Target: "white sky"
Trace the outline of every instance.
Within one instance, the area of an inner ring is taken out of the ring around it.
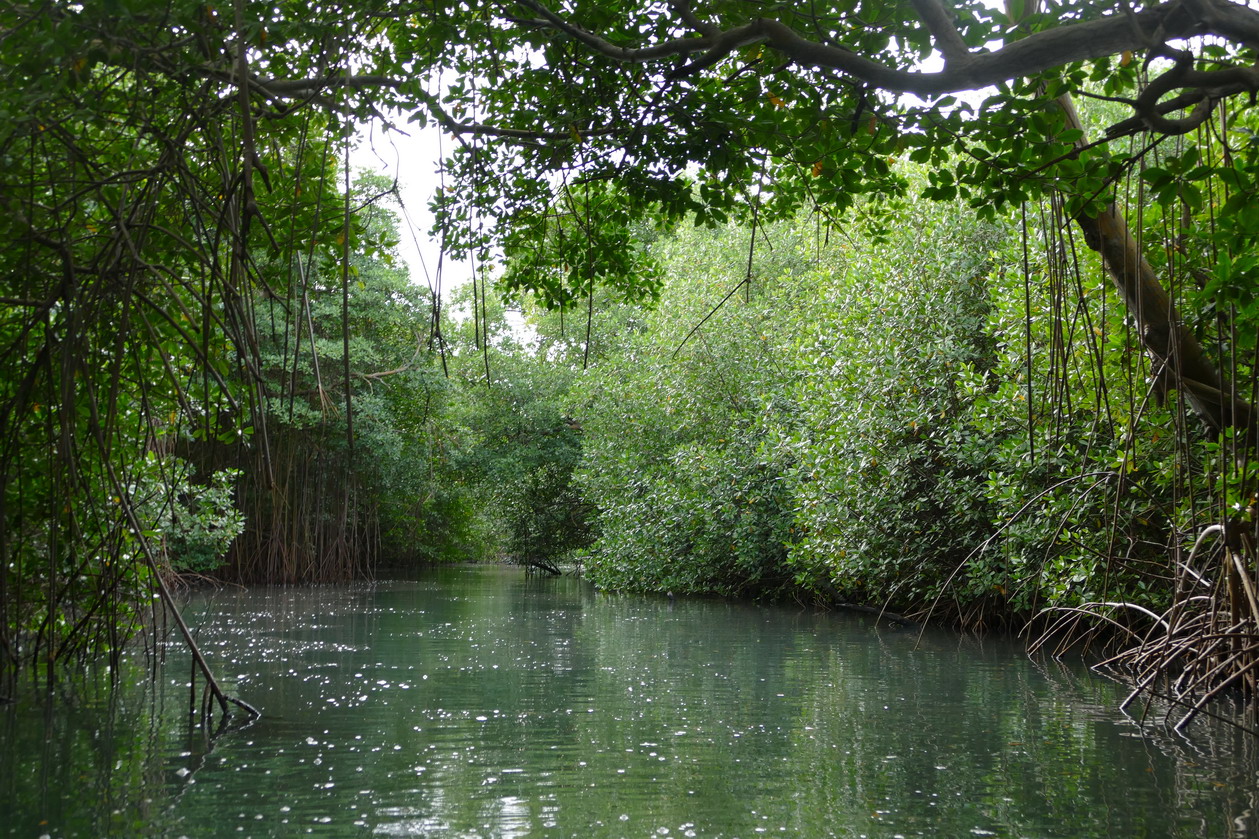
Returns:
[[[434,221],[428,205],[440,182],[438,168],[442,156],[449,153],[452,141],[431,125],[423,129],[406,123],[404,118],[397,118],[397,130],[385,130],[378,124],[362,128],[358,144],[351,154],[351,165],[397,179],[405,211],[398,250],[409,270],[412,282],[421,286],[433,287],[439,280],[443,294],[471,279],[471,269],[468,264],[441,257],[440,243],[428,235]]]
[[[450,151],[455,141],[432,125],[422,129],[405,122],[405,117],[396,119],[397,130],[386,130],[376,123],[360,131],[357,147],[351,153],[351,166],[355,169],[367,169],[397,180],[404,209],[401,225],[398,251],[409,271],[412,284],[438,292],[444,306],[450,301],[450,291],[471,281],[473,267],[466,261],[457,262],[442,255],[439,241],[429,235],[435,218],[429,209],[429,203],[440,183],[439,163]],[[509,310],[506,314],[507,321],[517,338],[529,334],[520,312]],[[452,316],[459,318],[461,314],[451,311]]]

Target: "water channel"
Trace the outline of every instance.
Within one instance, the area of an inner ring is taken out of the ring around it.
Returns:
[[[478,567],[425,571],[418,579],[348,587],[274,588],[197,595],[186,612],[226,686],[264,711],[260,721],[212,740],[187,725],[189,659],[175,644],[152,681],[141,655],[124,668],[122,690],[107,692],[92,682],[65,686],[54,703],[33,694],[0,711],[0,835],[28,837],[140,836],[667,837],[1222,837],[1259,836],[1259,747],[1243,733],[1204,721],[1188,741],[1141,726],[1116,710],[1124,689],[1075,666],[1029,660],[1015,643],[889,628],[865,616],[712,601],[605,596],[576,579],[528,579],[516,568]]]

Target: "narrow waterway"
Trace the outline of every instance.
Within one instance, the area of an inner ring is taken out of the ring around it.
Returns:
[[[862,616],[719,602],[603,596],[575,579],[528,579],[516,568],[435,569],[416,580],[360,586],[223,591],[195,598],[187,614],[226,686],[264,711],[260,722],[211,740],[187,724],[189,660],[174,644],[154,684],[139,656],[123,671],[121,690],[108,693],[93,682],[65,687],[54,704],[30,694],[0,714],[0,835],[30,837],[162,836],[689,837],[1222,837],[1258,835],[1259,769],[1255,743],[1223,726],[1200,725],[1192,742],[1142,730],[1115,709],[1124,690],[1075,667],[1031,661],[1010,643],[885,628]]]

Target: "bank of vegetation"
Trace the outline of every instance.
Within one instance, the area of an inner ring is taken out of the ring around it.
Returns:
[[[172,588],[191,580],[304,584],[370,578],[384,567],[491,557],[551,572],[576,563],[603,589],[852,604],[972,628],[1032,628],[1047,650],[1088,642],[1140,690],[1174,699],[1185,721],[1217,695],[1255,696],[1259,666],[1256,491],[1259,169],[1253,60],[1259,12],[1221,0],[1110,8],[1102,4],[831,4],[810,11],[729,3],[407,4],[113,0],[93,5],[44,0],[0,6],[0,555],[0,696],[12,693],[20,672],[42,675],[153,636],[177,611]],[[355,127],[389,112],[454,136],[432,207],[445,250],[478,266],[471,284],[451,295],[407,276],[394,253],[404,217],[392,182],[350,170]],[[209,667],[198,657],[212,697],[229,707]]]

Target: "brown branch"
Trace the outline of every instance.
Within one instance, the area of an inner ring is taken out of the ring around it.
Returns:
[[[704,34],[635,47],[617,44],[570,22],[533,0],[518,0],[539,17],[531,25],[546,26],[611,60],[628,63],[647,63],[701,55],[672,74],[677,77],[693,74],[730,56],[735,51],[758,43],[769,46],[798,64],[840,71],[886,91],[928,97],[989,86],[1009,79],[1033,75],[1069,63],[1150,48],[1151,44],[1210,32],[1248,46],[1259,45],[1259,12],[1224,0],[1195,0],[1192,13],[1176,1],[1135,12],[1062,25],[1006,44],[994,50],[969,53],[938,0],[915,0],[915,5],[946,57],[943,70],[927,73],[901,69],[871,59],[843,47],[811,41],[779,21],[762,18],[719,32],[705,26]]]
[[[596,52],[614,60],[631,63],[640,63],[674,58],[712,49],[719,39],[729,36],[731,32],[695,37],[676,38],[646,47],[626,47],[618,45],[567,21],[535,0],[517,0],[521,5],[529,9],[539,16],[539,20],[530,22],[534,25],[543,26],[556,30],[583,44]]]
[[[948,62],[964,61],[969,50],[945,8],[939,0],[913,0],[913,4],[919,17],[935,39],[938,48]]]
[[[1191,331],[1182,324],[1173,301],[1142,252],[1126,221],[1113,202],[1094,216],[1084,207],[1072,217],[1083,233],[1086,245],[1099,254],[1105,267],[1136,323],[1138,335],[1147,353],[1171,375],[1170,385],[1178,388],[1213,434],[1230,427],[1242,432],[1243,446],[1254,446],[1259,434],[1255,409],[1237,394],[1212,363]],[[1066,119],[1066,127],[1082,132],[1076,147],[1085,146],[1084,127],[1069,96],[1063,95],[1057,100]]]
[[[703,36],[715,37],[720,33],[720,29],[715,25],[703,20],[696,15],[691,8],[690,0],[670,0],[669,4],[682,22]]]

